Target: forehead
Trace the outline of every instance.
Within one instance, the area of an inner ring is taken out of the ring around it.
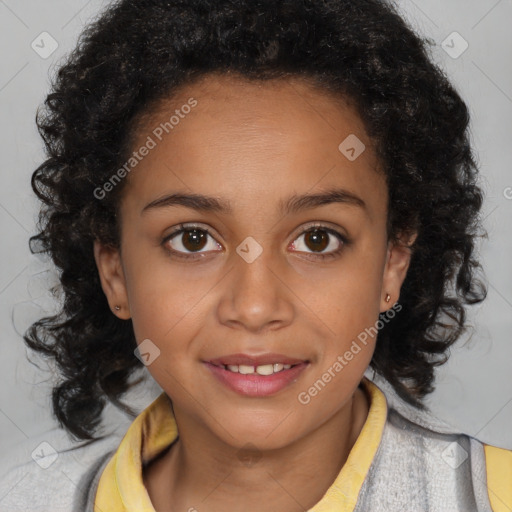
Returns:
[[[263,80],[250,80],[239,75],[221,74],[208,74],[188,85],[183,86],[169,98],[160,100],[145,114],[142,131],[149,132],[161,122],[169,121],[171,115],[185,106],[193,97],[198,104],[188,116],[189,121],[172,127],[172,132],[175,136],[185,131],[188,139],[191,134],[191,124],[194,130],[201,129],[204,125],[205,132],[214,128],[222,128],[221,136],[229,132],[230,127],[237,134],[242,127],[247,134],[253,128],[253,133],[258,132],[259,141],[264,140],[264,134],[286,129],[287,133],[296,138],[306,139],[325,137],[328,131],[337,137],[348,127],[362,136],[366,136],[365,127],[351,99],[341,94],[337,95],[315,85],[311,79],[297,77]]]
[[[134,206],[140,207],[166,192],[183,191],[236,199],[240,205],[254,204],[255,198],[268,209],[269,201],[281,202],[285,196],[341,186],[365,196],[377,195],[374,210],[385,206],[385,183],[370,139],[356,109],[347,98],[326,93],[300,78],[263,81],[249,81],[235,76],[209,75],[184,87],[170,98],[162,100],[144,119],[137,133],[133,147],[135,151],[151,138],[153,147],[130,174],[127,195]],[[346,157],[352,145],[359,154],[355,160]]]

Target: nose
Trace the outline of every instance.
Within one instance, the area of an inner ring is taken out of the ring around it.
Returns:
[[[218,307],[219,322],[232,328],[244,329],[253,333],[281,328],[291,323],[294,315],[293,294],[286,282],[286,276],[282,265],[270,250],[264,250],[254,260],[246,259],[237,253],[232,255],[234,267],[229,274],[224,284],[224,289]]]

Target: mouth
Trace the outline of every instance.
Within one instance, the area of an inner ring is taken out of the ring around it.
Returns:
[[[281,372],[303,363],[308,363],[309,361],[290,357],[285,355],[272,353],[268,353],[260,356],[252,356],[244,354],[233,354],[213,359],[207,362],[213,365],[234,373],[238,373],[246,375],[256,374],[266,376]]]
[[[302,360],[278,354],[268,354],[256,357],[240,354],[235,354],[214,359],[204,362],[206,366],[218,380],[232,390],[242,395],[256,397],[267,396],[278,392],[297,380],[299,376],[310,364],[309,360]]]
[[[233,373],[239,373],[245,375],[251,375],[255,374],[265,376],[272,375],[289,369],[296,366],[301,363],[293,364],[295,365],[280,363],[270,363],[272,364],[258,365],[214,365],[225,370],[229,371]]]

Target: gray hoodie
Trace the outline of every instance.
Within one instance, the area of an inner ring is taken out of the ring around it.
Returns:
[[[388,415],[380,444],[361,489],[354,512],[492,512],[488,496],[485,457],[482,442],[457,430],[444,422],[403,402],[387,382],[367,371],[367,375],[384,392],[388,405]],[[0,474],[0,512],[93,512],[94,497],[102,471],[116,450],[131,422],[127,419],[117,430],[96,441],[71,444],[64,430],[56,429],[29,440],[20,448],[11,452],[7,470]]]

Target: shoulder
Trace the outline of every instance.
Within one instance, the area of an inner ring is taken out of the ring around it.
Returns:
[[[387,415],[379,447],[367,477],[361,497],[363,509],[388,510],[396,509],[408,503],[421,510],[425,509],[426,502],[432,510],[472,510],[480,512],[510,512],[512,508],[512,450],[489,445],[480,440],[437,417],[428,410],[419,410],[405,403],[397,397],[390,385],[381,379],[376,379],[376,383],[385,395],[387,404]],[[393,493],[386,492],[392,487]]]
[[[0,467],[0,510],[41,512],[51,510],[55,512],[72,512],[81,510],[80,504],[85,501],[88,490],[89,476],[93,476],[104,461],[112,456],[122,439],[122,434],[115,432],[93,441],[73,442],[62,428],[56,428],[27,440],[2,457],[2,467]]]
[[[512,450],[484,444],[484,450],[486,462],[486,471],[488,492],[490,501],[494,512],[509,512],[512,508]]]
[[[428,413],[423,414],[421,423],[416,416],[413,420],[394,408],[390,408],[375,468],[369,473],[375,482],[385,482],[390,486],[414,492],[417,505],[428,502],[436,510],[443,510],[443,506],[450,505],[446,510],[474,510],[480,512],[510,512],[512,508],[512,450],[486,444],[468,434],[455,431],[449,432],[447,427],[438,430],[438,421],[435,417],[428,425]],[[433,502],[442,495],[438,503]],[[416,486],[422,489],[413,491]]]

